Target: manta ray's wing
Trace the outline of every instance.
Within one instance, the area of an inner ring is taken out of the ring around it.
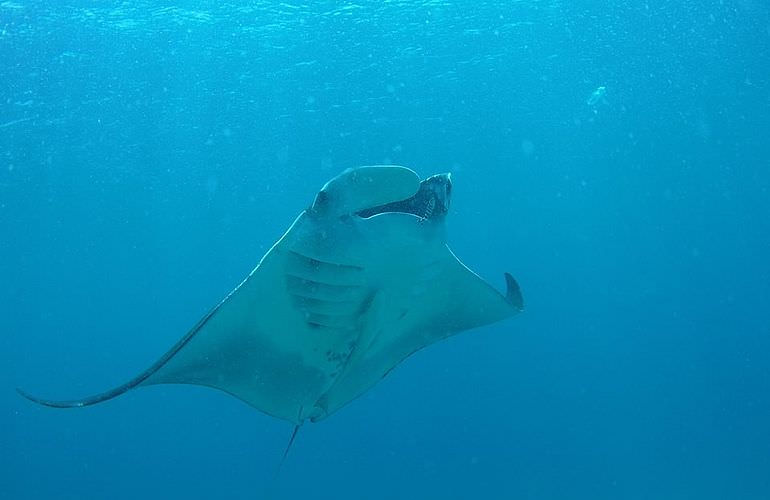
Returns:
[[[377,285],[377,292],[361,324],[361,333],[342,373],[318,402],[318,406],[323,412],[312,419],[316,421],[332,413],[373,386],[405,358],[424,347],[461,331],[496,322],[516,314],[524,308],[519,286],[511,275],[505,273],[506,293],[502,294],[459,261],[444,241],[442,227],[426,228],[426,223],[406,214],[382,214],[362,222],[365,227],[362,233],[375,240],[390,238],[391,244],[387,246],[370,246],[368,271]]]
[[[153,365],[129,382],[109,391],[79,400],[55,401],[40,399],[20,391],[26,397],[44,405],[58,407],[81,407],[110,399],[138,386],[172,383],[204,385],[222,390],[271,415],[298,423],[313,411],[315,402],[334,380],[349,352],[356,319],[366,292],[359,267],[311,261],[290,249],[296,227],[306,222],[304,212],[287,233],[267,254],[247,278]],[[328,325],[330,318],[337,320],[335,325]],[[314,281],[304,280],[311,273]],[[318,311],[328,313],[323,319]]]
[[[224,391],[271,415],[298,423],[310,415],[318,398],[332,384],[349,352],[361,304],[366,300],[367,291],[360,267],[314,261],[291,250],[291,230],[284,241],[279,242],[254,271],[213,313],[192,339],[142,384],[184,383],[210,386]]]

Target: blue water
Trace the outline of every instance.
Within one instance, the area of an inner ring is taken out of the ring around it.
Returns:
[[[769,499],[770,491],[770,7],[760,0],[714,2],[474,1],[146,2],[0,0],[0,497],[9,499],[266,498],[375,499],[411,498],[648,499]],[[183,386],[148,387],[87,409],[58,410],[36,406],[15,394],[16,385],[46,397],[79,397],[121,383],[156,359],[246,274],[328,179],[348,167],[379,163],[405,164],[425,175],[450,170],[454,177],[453,205],[448,220],[450,244],[463,261],[498,287],[509,270],[522,286],[528,309],[515,319],[455,336],[411,357],[372,390],[321,423],[304,425],[275,483],[273,477],[292,427],[215,390]]]

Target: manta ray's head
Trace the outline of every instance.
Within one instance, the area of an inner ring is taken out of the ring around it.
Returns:
[[[437,174],[422,180],[412,170],[398,166],[371,166],[344,172],[325,185],[318,194],[311,208],[311,212],[318,215],[351,215],[363,218],[368,218],[387,213],[402,213],[414,215],[421,220],[442,221],[449,209],[452,188],[451,175],[447,173]]]
[[[381,213],[408,213],[427,220],[438,220],[446,215],[450,206],[452,185],[451,180],[451,173],[435,174],[421,181],[418,191],[409,198],[363,209],[356,213],[359,217],[368,218]]]

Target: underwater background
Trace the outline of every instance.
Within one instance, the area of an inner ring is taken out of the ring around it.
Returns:
[[[770,499],[770,8],[765,1],[377,1],[133,2],[0,0],[0,497],[9,499],[276,498]],[[517,276],[527,309],[517,318],[456,336],[415,354],[366,394],[321,423],[304,425],[276,480],[275,473],[293,427],[218,391],[192,386],[155,386],[86,409],[58,410],[36,406],[15,394],[15,386],[51,399],[86,396],[123,382],[155,360],[246,275],[327,180],[348,167],[385,163],[405,164],[424,176],[450,170],[455,184],[448,224],[450,246],[465,263],[502,290],[504,270]]]

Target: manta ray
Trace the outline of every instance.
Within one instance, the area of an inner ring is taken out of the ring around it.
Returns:
[[[452,334],[509,318],[524,308],[519,286],[510,274],[505,273],[506,291],[502,294],[459,261],[447,245],[445,223],[450,202],[452,185],[450,174],[438,174],[422,180],[413,170],[399,166],[369,166],[349,169],[329,181],[245,279],[151,366],[119,387],[80,400],[43,400],[20,390],[20,394],[33,402],[56,408],[82,407],[106,401],[135,388],[160,384],[194,384],[219,389],[272,416],[295,423],[295,431],[305,420],[320,421],[368,390],[411,354]]]

